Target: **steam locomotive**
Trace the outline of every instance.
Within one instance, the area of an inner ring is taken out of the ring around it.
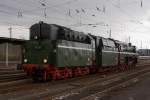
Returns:
[[[89,34],[85,34],[82,32],[75,31],[65,27],[59,25],[53,24],[49,24],[42,22],[40,22],[35,24],[30,27],[30,40],[28,41],[24,44],[23,59],[22,68],[35,80],[53,80],[62,79],[79,76],[88,74],[93,73],[101,73],[108,72],[116,70],[125,70],[132,66],[136,66],[138,56],[136,52],[136,47],[134,46],[130,43],[124,43],[120,41],[109,38],[106,38]]]

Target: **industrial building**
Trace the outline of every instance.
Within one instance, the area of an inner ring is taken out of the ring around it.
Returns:
[[[8,38],[1,37],[0,40],[0,64],[1,66],[5,66],[17,64],[21,63],[22,59],[22,45],[25,41],[20,39]]]
[[[139,49],[138,52],[139,55],[142,56],[150,56],[150,49]]]

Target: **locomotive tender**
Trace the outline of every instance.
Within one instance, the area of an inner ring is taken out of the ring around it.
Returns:
[[[29,74],[31,75],[34,80],[46,80],[50,79],[54,80],[72,77],[74,77],[91,73],[98,73],[96,72],[102,73],[107,71],[120,70],[124,70],[130,67],[131,66],[135,66],[137,62],[137,58],[136,47],[131,45],[131,43],[127,44],[113,39],[105,38],[99,36],[95,36],[90,34],[85,34],[81,32],[74,31],[68,28],[61,26],[53,24],[48,24],[43,22],[39,22],[31,26],[30,31],[30,40],[28,41],[24,44],[23,61],[22,65],[24,70]]]

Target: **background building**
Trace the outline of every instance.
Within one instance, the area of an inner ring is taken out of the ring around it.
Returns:
[[[22,59],[22,44],[26,41],[18,39],[3,38],[1,36],[0,41],[0,65],[3,66],[7,66],[12,65],[16,64],[14,65],[21,63]]]
[[[140,56],[150,56],[150,49],[139,49],[138,52]]]

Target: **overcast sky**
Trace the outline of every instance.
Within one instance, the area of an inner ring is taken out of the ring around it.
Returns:
[[[29,30],[28,30],[31,25],[38,22],[38,21],[42,20],[48,23],[63,25],[67,27],[69,27],[75,30],[93,34],[105,37],[109,37],[110,33],[110,29],[111,31],[111,37],[125,42],[129,42],[129,38],[130,36],[130,41],[139,48],[141,48],[141,40],[142,42],[142,48],[150,48],[150,0],[0,0],[0,36],[3,37],[9,37],[9,32],[8,28],[12,26],[12,30],[13,36],[11,37],[18,38],[23,38],[28,39],[29,35]]]

